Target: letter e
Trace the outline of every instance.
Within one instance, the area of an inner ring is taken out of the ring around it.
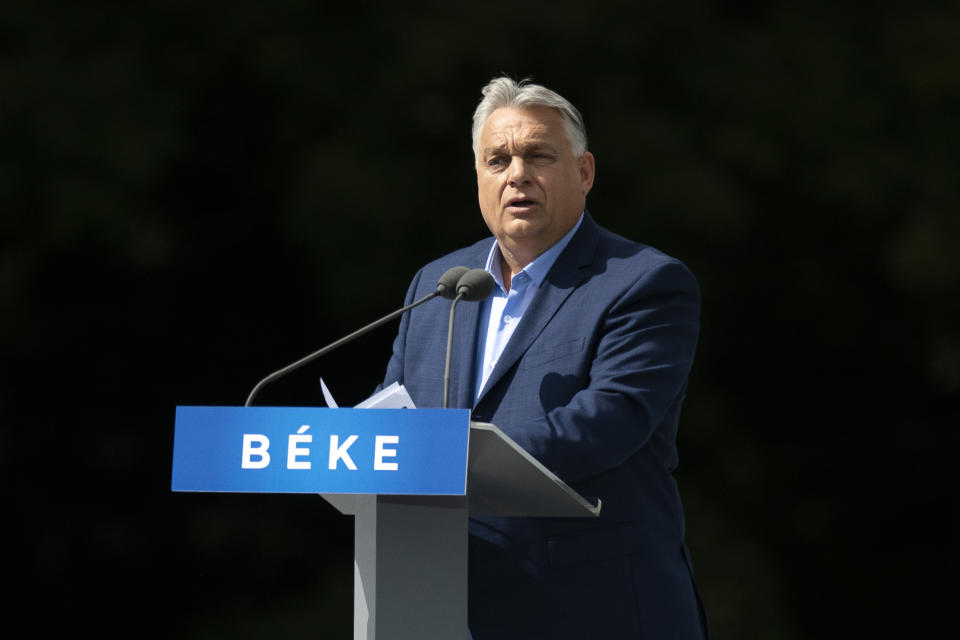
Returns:
[[[377,435],[375,439],[375,451],[374,470],[398,470],[398,464],[394,462],[387,463],[383,461],[383,457],[394,457],[398,454],[396,449],[385,449],[383,444],[397,444],[399,441],[399,436],[393,435]]]
[[[312,443],[312,435],[290,435],[288,439],[287,469],[302,469],[307,470],[311,469],[311,462],[308,460],[297,460],[298,456],[305,457],[310,455],[310,448],[296,446],[301,443]]]

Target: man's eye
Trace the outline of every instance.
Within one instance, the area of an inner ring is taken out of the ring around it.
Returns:
[[[488,159],[487,164],[491,167],[495,167],[502,166],[504,162],[503,158],[495,157]]]

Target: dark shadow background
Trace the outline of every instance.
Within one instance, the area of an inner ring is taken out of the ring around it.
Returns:
[[[600,223],[684,259],[699,277],[704,293],[703,334],[681,428],[679,480],[687,508],[690,546],[716,638],[932,637],[947,600],[933,587],[945,578],[956,504],[949,481],[960,385],[960,274],[958,192],[960,133],[960,18],[953,2],[541,2],[344,3],[277,0],[273,2],[5,3],[0,8],[0,458],[4,472],[8,626],[24,625],[38,635],[59,625],[105,637],[149,634],[185,638],[350,638],[352,523],[314,496],[172,494],[169,490],[174,411],[177,404],[241,404],[258,378],[400,306],[409,278],[422,263],[486,234],[475,201],[469,120],[483,84],[499,72],[535,79],[569,97],[584,113],[599,175],[588,205]],[[343,406],[365,398],[381,378],[395,329],[392,325],[264,390],[261,404],[323,404],[316,378],[323,375]]]

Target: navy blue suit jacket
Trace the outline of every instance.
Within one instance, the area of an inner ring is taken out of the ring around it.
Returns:
[[[699,291],[694,277],[682,263],[650,247],[627,240],[600,227],[586,214],[583,224],[553,266],[501,356],[480,398],[473,398],[479,305],[458,304],[450,389],[450,406],[472,408],[474,420],[492,422],[583,496],[602,498],[601,516],[596,519],[477,518],[470,522],[469,619],[474,640],[602,638],[694,639],[706,634],[684,538],[684,516],[672,470],[677,466],[676,432],[699,331]],[[418,407],[441,407],[449,304],[432,301],[403,316],[384,382],[401,381]],[[452,266],[483,267],[493,241],[492,237],[430,263],[417,273],[406,296],[409,303],[433,291],[441,274]]]

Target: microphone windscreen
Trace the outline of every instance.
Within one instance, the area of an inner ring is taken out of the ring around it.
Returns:
[[[484,269],[473,269],[466,272],[459,280],[456,288],[457,294],[462,296],[461,300],[470,301],[477,301],[485,299],[491,295],[495,286],[495,282],[493,276]]]
[[[452,299],[457,295],[457,285],[462,276],[470,270],[466,267],[462,266],[456,266],[447,270],[440,278],[437,284],[436,292],[441,296],[445,298]]]

